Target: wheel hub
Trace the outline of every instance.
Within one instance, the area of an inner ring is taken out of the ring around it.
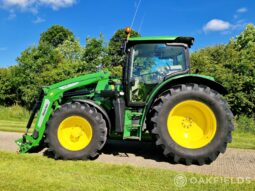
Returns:
[[[72,127],[71,135],[70,136],[70,140],[73,142],[77,142],[82,135],[82,131],[81,127]]]
[[[204,147],[212,141],[216,132],[217,123],[216,118],[212,110],[205,104],[199,101],[192,100],[188,100],[180,103],[175,106],[169,113],[167,121],[167,125],[168,131],[172,139],[179,145],[185,148],[195,149]]]
[[[90,123],[84,118],[79,116],[72,116],[63,120],[60,124],[58,130],[58,139],[60,143],[65,149],[73,151],[76,151],[84,149],[91,141],[92,139],[92,127]]]
[[[191,127],[193,122],[191,118],[187,116],[183,118],[185,119],[182,120],[182,124],[181,122],[183,128],[187,129]]]

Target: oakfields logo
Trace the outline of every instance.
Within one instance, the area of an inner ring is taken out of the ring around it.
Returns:
[[[179,174],[180,175],[176,175],[174,179],[174,184],[178,187],[184,187],[187,183],[187,179],[185,175]]]
[[[188,184],[247,184],[251,183],[251,178],[249,177],[239,177],[235,178],[223,177],[186,177],[186,176],[182,174],[179,174],[174,177],[174,183],[176,187],[184,187]]]

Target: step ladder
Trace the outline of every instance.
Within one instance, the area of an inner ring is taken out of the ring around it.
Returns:
[[[124,129],[123,139],[126,140],[128,139],[133,140],[141,140],[142,126],[140,123],[142,117],[142,113],[135,111],[130,110],[126,110],[125,112]]]

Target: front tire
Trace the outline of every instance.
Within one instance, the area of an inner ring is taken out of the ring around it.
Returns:
[[[233,115],[229,108],[227,103],[220,94],[206,86],[195,84],[182,84],[174,87],[167,91],[157,99],[153,105],[150,115],[151,115],[152,131],[156,138],[156,145],[160,146],[163,150],[164,155],[169,158],[173,158],[175,163],[183,163],[188,165],[193,164],[203,165],[204,164],[209,164],[216,159],[219,153],[224,153],[228,143],[232,141],[231,132],[233,129],[233,125],[232,121]]]
[[[73,103],[69,103],[65,104],[54,112],[47,125],[46,134],[45,132],[46,138],[45,142],[48,144],[49,150],[53,152],[55,159],[76,160],[83,160],[95,158],[99,155],[99,152],[105,144],[107,136],[107,130],[106,123],[101,114],[94,107],[87,104],[82,104],[78,102]]]

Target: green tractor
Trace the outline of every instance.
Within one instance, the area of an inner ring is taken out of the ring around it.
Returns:
[[[232,113],[222,95],[226,94],[226,90],[218,83],[212,77],[194,74],[190,74],[189,49],[193,45],[194,37],[159,36],[155,37],[141,37],[127,38],[123,46],[127,59],[124,65],[122,78],[111,77],[109,72],[100,72],[69,79],[43,88],[33,110],[26,129],[30,128],[37,112],[37,120],[32,134],[30,136],[27,131],[22,138],[16,141],[20,153],[25,153],[37,150],[45,145],[52,152],[55,159],[74,160],[85,160],[97,157],[108,139],[138,140],[142,141],[150,134],[156,145],[162,148],[164,155],[177,163],[202,165],[212,163],[220,153],[224,153],[228,143],[232,141],[231,133],[233,129]]]

